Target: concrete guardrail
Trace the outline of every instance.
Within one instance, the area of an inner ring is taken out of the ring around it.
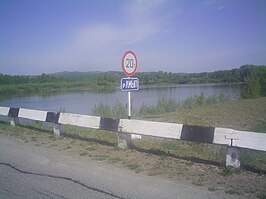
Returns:
[[[266,151],[266,134],[253,132],[241,131],[235,130],[228,128],[208,127],[196,126],[172,123],[158,122],[138,120],[120,119],[116,119],[92,116],[68,113],[60,113],[37,110],[34,110],[22,108],[0,107],[0,115],[5,116],[10,118],[10,124],[14,126],[19,123],[19,118],[23,118],[38,121],[54,123],[53,129],[55,136],[59,136],[63,130],[62,125],[69,125],[118,132],[118,147],[125,149],[130,147],[131,139],[131,134],[151,136],[163,138],[167,138],[188,141],[199,142],[213,144],[224,145],[228,146],[228,152],[226,158],[226,165],[238,168],[240,167],[240,163],[239,158],[240,152],[239,148],[244,148],[263,151]]]

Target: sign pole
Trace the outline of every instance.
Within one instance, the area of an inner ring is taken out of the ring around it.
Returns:
[[[134,52],[132,51],[127,51],[124,55],[122,59],[122,68],[124,72],[127,76],[129,78],[122,78],[121,81],[121,90],[124,91],[128,91],[128,119],[131,119],[131,90],[138,90],[139,85],[138,80],[137,78],[131,78],[136,72],[138,65],[137,58]]]
[[[128,119],[131,119],[131,93],[132,92],[128,91]]]
[[[128,120],[131,120],[131,111],[132,113],[131,106],[131,91],[134,91],[139,90],[139,79],[133,77],[138,67],[138,63],[137,58],[134,52],[132,51],[127,51],[123,56],[121,65],[123,70],[127,77],[128,78],[122,78],[121,81],[121,90],[123,91],[127,91],[128,93]],[[118,147],[122,148],[126,148],[129,147],[132,139],[141,139],[141,136],[132,134],[124,133],[120,132],[118,136]]]

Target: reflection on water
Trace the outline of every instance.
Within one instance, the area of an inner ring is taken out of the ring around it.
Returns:
[[[116,100],[121,101],[123,104],[127,104],[127,92],[123,92],[119,90],[115,90],[113,91],[80,91],[57,93],[52,93],[41,95],[30,96],[24,97],[19,97],[2,100],[0,100],[0,106],[19,107],[41,110],[58,111],[63,108],[67,112],[85,114],[90,114],[93,107],[101,103],[108,105],[113,105]],[[232,98],[235,99],[239,98],[239,92],[242,85],[236,84],[229,85],[215,84],[199,84],[195,85],[181,85],[169,87],[144,88],[137,91],[132,92],[131,96],[132,98],[134,108],[139,109],[142,104],[149,105],[153,105],[157,103],[159,99],[164,98],[162,97],[175,99],[178,102],[182,101],[189,97],[203,93],[206,97],[214,95],[218,95],[223,94]]]

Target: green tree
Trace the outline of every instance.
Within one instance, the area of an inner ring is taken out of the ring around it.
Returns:
[[[240,93],[241,97],[245,99],[250,98],[255,98],[260,96],[261,94],[260,90],[261,90],[260,84],[259,83],[259,79],[257,75],[257,74],[254,73],[252,74],[246,78],[245,85],[241,91]]]

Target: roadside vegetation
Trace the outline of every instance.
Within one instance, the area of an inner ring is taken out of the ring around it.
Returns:
[[[149,106],[144,104],[141,106],[139,111],[138,111],[132,107],[131,108],[133,113],[132,114],[133,118],[141,118],[150,117],[154,115],[179,111],[189,110],[197,107],[206,106],[210,105],[224,102],[232,100],[230,98],[222,94],[218,96],[215,96],[205,97],[203,93],[199,94],[201,95],[196,95],[192,97],[190,97],[185,100],[181,102],[177,102],[173,99],[168,99],[164,97],[158,100],[157,104],[155,105]],[[127,118],[127,106],[122,103],[118,101],[116,101],[113,106],[106,105],[101,103],[101,104],[95,106],[92,111],[94,115],[98,116],[114,118]]]
[[[254,98],[262,96],[266,96],[266,67],[259,67],[252,69],[249,75],[245,78],[245,85],[241,91],[240,93],[241,97],[245,99],[250,98]]]
[[[55,138],[52,133],[52,126],[38,122],[31,124],[21,123],[19,126],[13,127],[6,123],[0,122],[0,134],[7,136],[14,136],[20,139],[26,144],[33,144],[37,147],[43,146],[60,150],[79,157],[85,159],[104,162],[129,169],[136,173],[142,173],[151,176],[161,176],[198,186],[206,187],[206,190],[243,196],[263,198],[265,194],[266,153],[257,151],[247,150],[241,150],[241,170],[236,172],[229,168],[225,167],[225,161],[226,147],[215,145],[182,141],[178,140],[152,138],[143,136],[141,140],[133,140],[131,149],[125,151],[116,147],[117,139],[116,133],[76,127],[70,126],[64,126],[64,130],[63,136],[59,138]],[[198,125],[226,127],[243,130],[253,130],[260,126],[260,132],[266,132],[266,98],[262,97],[251,99],[242,99],[237,101],[225,100],[224,97],[217,97],[214,103],[209,103],[207,98],[203,96],[198,96],[194,98],[198,103],[193,102],[194,106],[186,106],[174,112],[166,112],[147,115],[145,119],[150,120],[181,123],[194,125]],[[110,116],[116,117],[121,114],[125,114],[124,109],[118,101],[116,105],[108,108]],[[118,111],[117,115],[111,115],[110,110],[114,112]]]

